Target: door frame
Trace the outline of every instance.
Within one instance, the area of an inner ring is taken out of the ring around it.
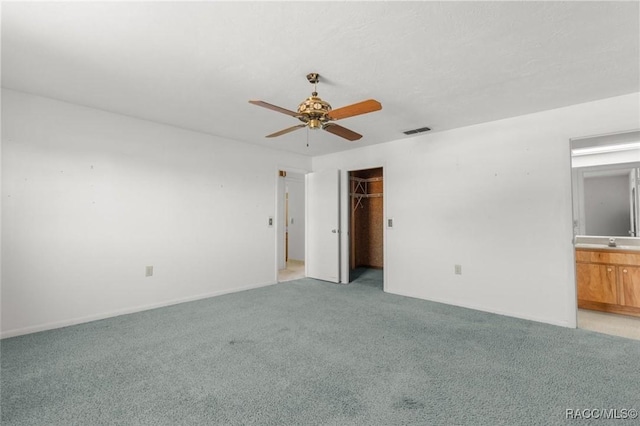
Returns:
[[[569,312],[573,312],[573,322],[568,325],[573,328],[579,328],[578,317],[578,278],[576,258],[575,254],[576,248],[576,235],[580,235],[585,232],[584,203],[584,172],[587,171],[599,170],[600,168],[617,169],[629,168],[629,164],[637,164],[634,162],[630,162],[616,160],[612,161],[609,159],[595,163],[584,163],[577,167],[573,168],[574,158],[573,151],[575,143],[586,139],[607,138],[611,138],[612,145],[625,142],[624,138],[629,134],[633,134],[639,132],[637,130],[614,132],[595,135],[568,138],[567,142],[568,166],[571,180],[570,184],[571,192],[571,220],[572,226],[571,263],[570,267],[573,273],[573,285],[568,288],[570,295],[568,301],[568,308]],[[615,138],[620,138],[617,142]]]
[[[356,166],[352,165],[341,171],[341,229],[347,230],[341,234],[341,283],[345,284],[349,284],[349,276],[350,264],[349,259],[351,246],[350,248],[351,223],[350,182],[349,176],[351,172],[361,170],[378,168],[382,168],[383,179],[383,219],[384,223],[383,230],[383,291],[387,291],[388,285],[388,257],[387,253],[388,239],[388,232],[394,228],[388,228],[388,181],[388,170],[386,161],[373,163],[363,163]]]
[[[280,165],[275,168],[275,176],[274,217],[274,268],[274,283],[279,283],[278,276],[280,263],[279,254],[280,250],[284,251],[284,245],[281,246],[280,239],[280,230],[283,225],[284,215],[284,210],[280,211],[281,193],[281,182],[279,172],[283,171],[291,173],[295,173],[305,175],[311,172],[311,170],[294,167]],[[306,252],[305,254],[305,262],[306,260]],[[284,229],[281,230],[284,234]]]

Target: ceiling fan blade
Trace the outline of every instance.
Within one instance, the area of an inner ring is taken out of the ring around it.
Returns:
[[[336,120],[372,112],[382,109],[381,103],[373,99],[369,99],[361,102],[336,109],[333,110],[328,113],[329,118]]]
[[[324,124],[323,129],[331,133],[351,141],[359,140],[363,136],[353,131],[339,125],[331,123],[329,123],[325,125]]]
[[[285,129],[282,130],[266,136],[268,138],[277,137],[296,130],[300,128],[306,127],[306,124],[298,124],[300,125],[293,126],[289,128]]]
[[[269,109],[289,115],[294,117],[298,117],[299,115],[298,113],[290,110],[273,105],[266,102],[261,101],[257,100],[250,100],[249,103]]]

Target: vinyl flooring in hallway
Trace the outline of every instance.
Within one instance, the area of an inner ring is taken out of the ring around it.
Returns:
[[[291,259],[286,262],[286,269],[278,270],[278,282],[283,282],[290,281],[306,277],[305,276],[305,266],[304,261]]]

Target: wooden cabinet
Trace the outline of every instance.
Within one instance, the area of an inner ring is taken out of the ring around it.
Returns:
[[[585,309],[589,309],[640,316],[640,252],[613,250],[585,249],[576,249],[576,263],[578,306]]]
[[[625,266],[623,267],[619,267],[621,274],[621,304],[628,307],[633,307],[640,308],[640,267]]]
[[[577,263],[578,291],[579,299],[594,302],[611,303],[616,304],[618,299],[616,267],[611,265],[605,265],[586,263]]]

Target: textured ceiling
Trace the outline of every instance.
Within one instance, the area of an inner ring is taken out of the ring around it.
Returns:
[[[426,126],[438,131],[640,91],[639,2],[178,2],[70,2],[20,3],[2,2],[2,86],[14,89],[246,142],[309,155],[316,155],[406,138],[401,131]],[[293,110],[313,89],[304,76],[311,71],[320,73],[319,95],[335,108],[373,97],[382,102],[382,111],[342,120],[338,123],[364,135],[359,142],[349,142],[326,132],[300,130],[272,140],[263,136],[298,123],[295,118],[250,105],[248,99],[259,99]]]

